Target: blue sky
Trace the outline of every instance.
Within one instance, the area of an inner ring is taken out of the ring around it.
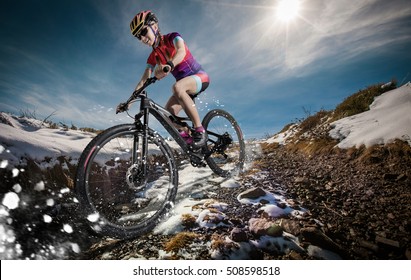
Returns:
[[[129,120],[125,114],[116,115],[114,111],[117,104],[128,98],[142,74],[150,49],[131,36],[128,23],[138,11],[150,9],[158,16],[162,33],[179,32],[187,43],[191,51],[211,77],[211,85],[197,102],[201,117],[211,108],[221,107],[231,112],[240,123],[246,138],[259,138],[279,131],[284,125],[322,109],[332,109],[346,97],[372,84],[390,81],[393,77],[401,84],[411,80],[411,9],[408,0],[358,0],[354,2],[350,0],[300,0],[300,8],[296,18],[288,22],[281,20],[276,13],[279,0],[256,1],[244,0],[178,0],[174,1],[92,0],[73,1],[69,0],[2,0],[0,31],[2,43],[0,47],[0,111],[19,113],[23,111],[33,112],[41,119],[53,113],[51,120],[81,127],[106,128]],[[158,82],[150,89],[151,97],[164,106],[174,79],[170,76]]]

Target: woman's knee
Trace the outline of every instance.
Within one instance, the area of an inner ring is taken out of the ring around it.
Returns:
[[[186,90],[181,84],[177,82],[178,83],[175,83],[172,87],[172,91],[174,96],[179,99],[181,98],[183,94],[187,94]]]

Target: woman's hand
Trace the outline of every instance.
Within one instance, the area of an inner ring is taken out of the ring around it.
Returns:
[[[167,76],[171,71],[171,67],[167,64],[163,65],[164,64],[158,64],[154,71],[154,76],[159,80]]]

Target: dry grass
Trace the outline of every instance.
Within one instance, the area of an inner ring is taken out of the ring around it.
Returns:
[[[321,136],[321,137],[308,140],[302,139],[291,141],[284,146],[291,152],[301,152],[307,155],[322,154],[326,154],[330,153],[334,149],[338,142],[330,137],[326,136]],[[282,146],[278,143],[272,143],[268,144],[266,143],[262,143],[261,146],[263,153],[268,154],[273,152]],[[296,136],[295,139],[299,139]]]
[[[359,161],[372,164],[373,163],[378,163],[382,161],[382,160],[386,160],[390,161],[392,160],[401,159],[401,164],[405,164],[411,167],[411,146],[404,141],[398,140],[385,145],[376,145],[366,148],[363,146],[358,149],[357,153],[357,157]]]
[[[361,90],[345,99],[344,101],[337,106],[334,112],[333,120],[337,120],[346,117],[361,113],[369,110],[369,107],[376,97],[386,92],[396,88],[397,83],[394,79],[389,86],[382,87],[382,84],[378,84],[370,86],[365,89]]]
[[[216,250],[221,252],[225,252],[235,250],[233,249],[238,249],[239,244],[232,242],[227,242],[225,241],[225,237],[226,236],[215,233],[214,233],[211,238],[212,242],[211,243],[211,250]]]
[[[199,235],[195,233],[189,232],[181,232],[174,236],[164,245],[165,251],[170,252],[170,251],[176,253],[181,249],[183,249],[191,243],[196,239],[199,238]]]
[[[290,124],[285,125],[281,131],[278,133],[282,133],[285,132],[290,129],[291,126],[295,124],[294,123],[290,123]]]
[[[270,143],[264,143],[264,142],[260,144],[262,150],[267,152],[267,151],[269,152],[270,150],[274,150],[280,147],[280,144],[276,142]]]
[[[304,120],[303,120],[299,126],[300,130],[298,134],[299,135],[301,135],[307,132],[309,132],[313,130],[319,126],[320,124],[324,123],[324,119],[329,117],[328,116],[332,113],[331,112],[323,110],[321,110],[314,115],[308,117]]]
[[[300,152],[308,156],[318,155],[323,154],[327,154],[332,153],[336,146],[338,142],[335,140],[331,138],[327,137],[327,138],[323,137],[321,138],[310,140],[301,140],[294,143],[291,143],[287,144],[286,148],[291,152]]]
[[[182,224],[184,228],[188,229],[195,228],[193,227],[197,226],[196,219],[193,215],[189,214],[182,214],[181,221],[182,219]]]

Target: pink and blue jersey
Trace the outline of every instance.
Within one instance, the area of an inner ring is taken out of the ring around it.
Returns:
[[[208,86],[209,80],[207,73],[203,70],[201,65],[197,62],[184,42],[184,45],[186,54],[182,62],[175,66],[172,72],[171,72],[177,81],[181,79],[189,76],[193,76],[197,83],[197,92],[201,92]],[[158,64],[165,64],[175,55],[176,51],[176,43],[180,40],[184,41],[179,33],[174,32],[166,35],[163,35],[161,43],[155,48],[153,50],[147,60],[148,67],[153,68]]]

